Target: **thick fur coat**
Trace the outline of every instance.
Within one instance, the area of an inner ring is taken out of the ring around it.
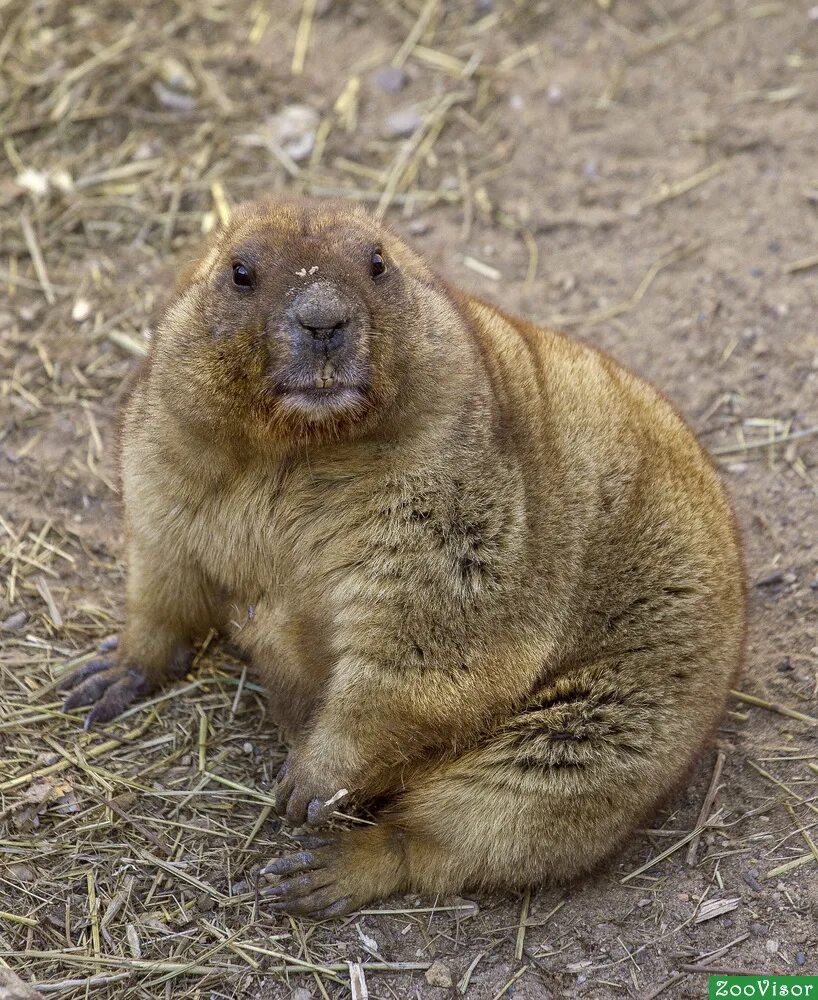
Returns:
[[[446,284],[394,234],[353,206],[282,200],[244,208],[185,273],[124,412],[122,466],[127,544],[127,621],[116,655],[80,670],[67,705],[93,704],[90,721],[104,721],[188,665],[191,645],[211,628],[229,629],[258,667],[293,750],[278,783],[281,811],[294,823],[323,822],[339,789],[358,801],[379,802],[378,825],[308,838],[302,851],[267,866],[280,880],[268,890],[272,905],[292,912],[339,913],[395,891],[448,892],[476,886],[508,887],[576,876],[607,856],[684,777],[715,727],[740,664],[744,627],[743,579],[733,512],[713,467],[684,421],[657,391],[590,346],[511,316]]]

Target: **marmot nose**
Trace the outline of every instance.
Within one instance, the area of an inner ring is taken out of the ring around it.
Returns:
[[[350,322],[352,311],[350,304],[334,286],[326,282],[316,282],[297,296],[292,304],[291,313],[295,323],[302,331],[321,341],[327,341],[343,332]]]

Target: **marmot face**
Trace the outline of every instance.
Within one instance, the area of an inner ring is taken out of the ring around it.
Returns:
[[[174,384],[165,386],[177,412],[182,407],[193,420],[212,426],[229,411],[231,418],[244,412],[247,424],[287,438],[341,437],[377,420],[395,399],[425,349],[417,340],[417,293],[420,286],[428,296],[433,279],[424,264],[391,233],[355,208],[284,201],[252,206],[239,211],[226,229],[217,234],[201,260],[188,269],[178,296],[158,334],[156,352],[165,360],[173,359]],[[180,359],[186,375],[180,380]]]

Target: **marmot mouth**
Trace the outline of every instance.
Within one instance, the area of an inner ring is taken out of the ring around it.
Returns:
[[[284,412],[294,415],[298,415],[309,421],[318,422],[322,420],[341,417],[354,418],[361,416],[369,409],[370,401],[364,386],[345,383],[333,382],[329,385],[279,386],[279,405]]]

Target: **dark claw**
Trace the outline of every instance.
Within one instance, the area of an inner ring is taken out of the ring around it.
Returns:
[[[290,913],[294,912],[291,904],[287,901],[271,901],[265,900],[265,908],[277,912]]]
[[[113,651],[117,648],[119,641],[118,635],[111,635],[102,640],[99,645],[99,651],[104,653]]]
[[[326,812],[323,801],[319,799],[313,799],[309,804],[307,810],[307,823],[310,825],[319,825],[326,816]]]
[[[262,868],[260,874],[265,875],[271,874],[276,875],[282,875],[307,870],[314,866],[316,862],[315,855],[308,851],[303,851],[298,853],[279,858]]]
[[[332,815],[335,809],[348,800],[348,795],[333,800],[330,806],[325,801],[320,799],[313,799],[309,804],[307,810],[307,823],[314,826],[323,825]]]
[[[72,690],[63,703],[63,711],[67,712],[81,706],[92,704],[98,700],[110,685],[111,680],[100,673],[89,677]]]
[[[290,837],[302,847],[308,850],[330,846],[336,841],[332,836],[323,836],[318,834],[308,833],[294,834]]]
[[[69,682],[80,681],[79,686],[73,688],[63,704],[63,711],[67,712],[81,706],[94,705],[84,720],[84,729],[107,722],[121,714],[145,689],[144,677],[139,671],[132,669],[123,674],[121,669],[110,666],[110,661],[99,660],[91,662],[79,670],[91,674],[82,680],[80,676],[69,678]],[[87,669],[95,664],[93,671]]]
[[[326,904],[327,888],[321,888],[305,896],[286,900],[275,900],[265,903],[265,907],[277,912],[285,912],[293,915],[308,916],[314,919],[319,919],[342,915],[351,911],[354,907],[351,897],[346,896]]]
[[[275,886],[265,888],[260,894],[264,897],[296,897],[304,895],[311,891],[314,887],[314,872],[307,871],[300,874],[295,877],[282,882]]]
[[[286,805],[285,816],[287,820],[291,825],[298,826],[303,825],[306,820],[307,803],[300,797],[297,787],[289,797]]]
[[[60,690],[70,690],[74,688],[82,681],[89,677],[108,669],[112,666],[112,660],[105,658],[94,658],[75,670],[65,678],[60,681]]]
[[[275,797],[276,809],[279,815],[284,815],[287,810],[288,804],[294,788],[293,782],[289,779],[290,769],[289,761],[287,760],[280,768],[276,777]]]
[[[353,909],[351,897],[343,897],[323,909],[316,911],[312,914],[313,920],[326,919],[344,915]]]
[[[127,676],[115,682],[109,686],[102,697],[88,714],[84,722],[84,729],[88,730],[98,724],[103,724],[110,721],[120,715],[137,697],[141,683],[141,678],[137,674],[138,680],[134,678],[135,671],[130,671]]]

